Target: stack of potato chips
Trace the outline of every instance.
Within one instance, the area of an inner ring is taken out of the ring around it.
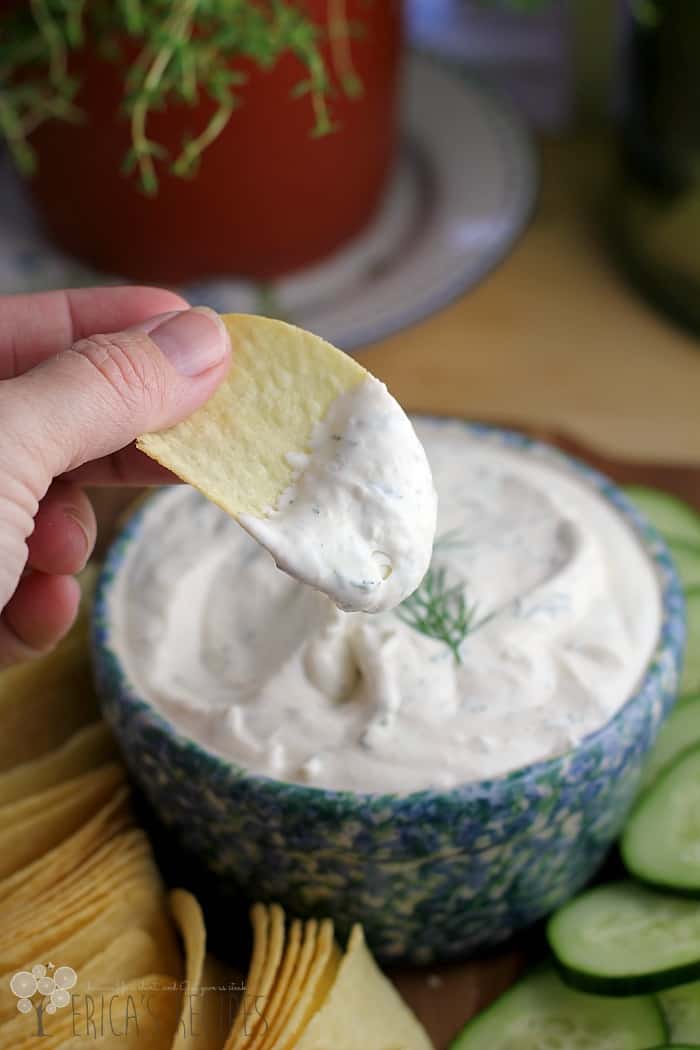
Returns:
[[[246,980],[206,953],[206,930],[198,901],[181,889],[167,894],[145,833],[136,824],[129,803],[129,787],[112,737],[100,717],[90,675],[87,618],[84,612],[68,638],[51,655],[0,674],[0,1018],[0,1050],[84,1050],[95,1045],[104,1050],[430,1050],[431,1041],[365,947],[361,926],[354,927],[344,955],[336,944],[331,920],[287,921],[279,906],[256,904],[251,913],[255,943]]]
[[[282,908],[255,904],[251,912],[254,934],[254,947],[246,984],[245,1007],[240,1009],[225,1044],[225,1050],[392,1050],[431,1050],[432,1045],[427,1035],[387,978],[380,971],[365,944],[361,926],[355,925],[344,954],[335,943],[332,920],[294,920],[287,926]]]

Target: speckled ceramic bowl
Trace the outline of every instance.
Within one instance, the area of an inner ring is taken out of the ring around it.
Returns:
[[[112,648],[110,594],[128,548],[139,541],[143,510],[136,511],[112,547],[99,583],[94,616],[94,650],[97,677],[106,716],[120,740],[126,762],[173,839],[193,852],[216,879],[238,887],[250,898],[277,900],[296,915],[332,915],[342,936],[353,921],[362,921],[370,944],[381,959],[426,962],[463,956],[479,947],[495,944],[549,912],[578,890],[595,872],[622,825],[639,783],[643,761],[676,694],[684,644],[684,603],[681,587],[664,543],[609,480],[584,465],[518,434],[477,427],[476,432],[566,464],[614,506],[633,527],[657,568],[663,599],[663,624],[658,644],[640,688],[608,723],[565,754],[495,779],[469,783],[449,791],[422,790],[405,796],[360,794],[298,785],[258,776],[206,750],[182,735],[135,692]]]

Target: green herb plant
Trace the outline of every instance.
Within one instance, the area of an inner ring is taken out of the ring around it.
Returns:
[[[83,116],[76,102],[80,81],[71,73],[71,54],[89,46],[116,63],[123,72],[123,112],[131,127],[131,147],[123,162],[125,172],[136,172],[144,193],[154,195],[159,187],[155,161],[162,159],[173,173],[184,178],[193,174],[205,149],[219,137],[240,102],[240,89],[247,77],[236,65],[236,59],[247,59],[269,71],[283,54],[292,53],[301,61],[305,73],[294,88],[293,97],[310,95],[315,116],[311,133],[318,137],[334,131],[332,73],[321,46],[328,39],[333,66],[343,91],[352,98],[362,93],[362,85],[354,69],[350,51],[350,38],[361,33],[364,26],[348,21],[345,0],[329,0],[327,23],[323,27],[309,17],[302,0],[31,0],[17,3],[0,26],[0,130],[20,171],[31,174],[37,162],[30,141],[32,132],[50,117],[79,122]],[[148,135],[149,115],[173,102],[196,105],[203,95],[213,101],[216,109],[198,134],[184,139],[176,156],[168,157],[164,146]],[[125,46],[136,58],[124,59]]]
[[[399,619],[420,633],[443,643],[452,653],[457,663],[462,664],[462,647],[468,636],[483,626],[492,618],[492,614],[479,618],[477,603],[469,604],[464,582],[448,583],[446,568],[431,564],[417,590],[400,604],[395,611]],[[434,552],[462,546],[463,542],[455,529],[436,539]]]

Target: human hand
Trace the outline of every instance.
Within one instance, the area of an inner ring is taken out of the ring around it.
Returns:
[[[228,370],[230,348],[225,326],[211,310],[188,310],[188,304],[173,293],[145,288],[106,288],[56,292],[0,298],[0,667],[35,656],[52,647],[67,631],[75,618],[81,592],[73,575],[81,570],[92,552],[96,535],[95,517],[81,484],[126,483],[140,485],[174,480],[172,476],[136,450],[131,443],[141,433],[169,426],[190,414],[211,396]]]

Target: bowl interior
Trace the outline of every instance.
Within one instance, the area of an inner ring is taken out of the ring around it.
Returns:
[[[171,738],[180,748],[196,756],[198,764],[214,778],[233,776],[246,779],[279,793],[314,799],[320,794],[340,802],[354,796],[375,801],[404,799],[407,806],[414,800],[448,795],[456,798],[479,797],[485,789],[492,791],[500,784],[513,785],[524,778],[553,769],[575,751],[592,746],[607,732],[608,722],[583,738],[571,751],[525,766],[491,779],[469,782],[447,790],[426,789],[405,794],[341,791],[279,780],[249,770],[234,761],[208,749],[183,733],[134,688],[116,651],[110,602],[113,587],[129,550],[140,539],[144,516],[152,503],[163,497],[157,492],[134,511],[110,548],[98,582],[93,615],[93,650],[103,691],[118,697],[125,707],[146,717],[154,730]],[[655,651],[637,690],[609,721],[622,718],[627,707],[639,697],[654,697],[661,692],[668,694],[669,679],[677,678],[685,641],[685,617],[683,591],[671,556],[663,539],[613,481],[583,462],[549,445],[517,432],[482,424],[462,423],[469,432],[508,447],[525,449],[531,454],[573,472],[594,489],[627,521],[654,567],[659,584],[662,607],[661,629]]]

